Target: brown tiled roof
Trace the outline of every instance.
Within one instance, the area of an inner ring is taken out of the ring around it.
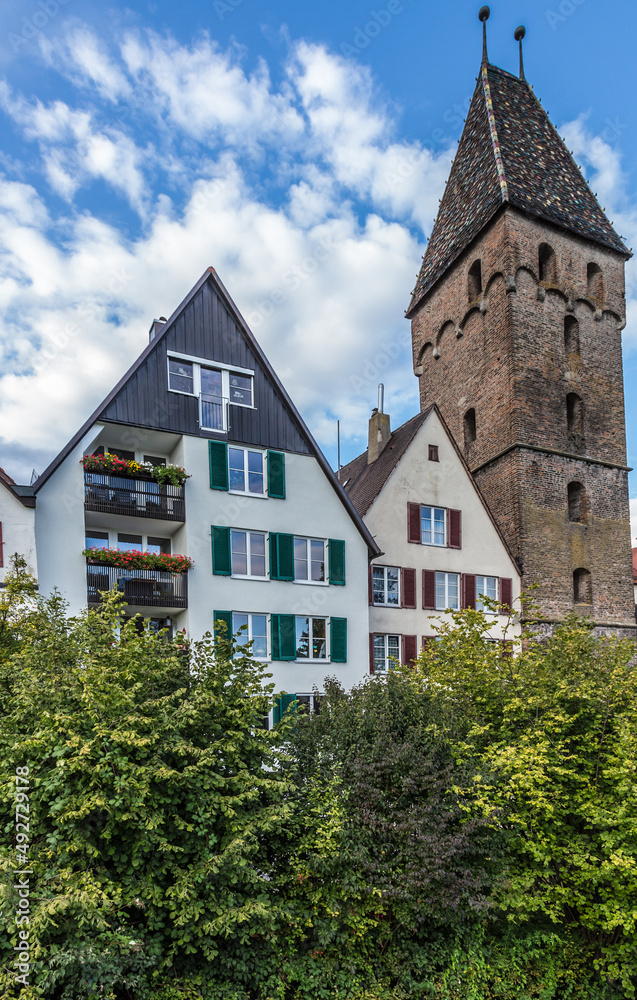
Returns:
[[[15,485],[14,481],[5,471],[5,470],[0,467],[0,479],[4,482],[9,485]]]
[[[485,62],[481,70],[463,132],[407,313],[408,317],[423,297],[504,204],[509,204],[625,255],[631,255],[608,220],[562,140],[527,82]]]
[[[365,516],[418,431],[434,407],[430,407],[412,418],[392,433],[391,438],[375,462],[367,464],[367,450],[341,469],[339,479],[361,518]]]

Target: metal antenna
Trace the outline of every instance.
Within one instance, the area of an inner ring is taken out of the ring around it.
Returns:
[[[479,10],[479,18],[483,25],[483,54],[482,58],[483,64],[488,64],[487,45],[487,38],[486,21],[490,18],[490,7],[486,5]]]
[[[524,26],[519,26],[515,31],[514,36],[515,40],[519,41],[520,57],[520,68],[519,75],[521,80],[525,80],[524,66],[523,61],[523,47],[522,43],[527,31]]]

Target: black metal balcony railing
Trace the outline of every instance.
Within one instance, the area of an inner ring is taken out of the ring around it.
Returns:
[[[183,486],[161,485],[154,481],[134,479],[86,471],[84,475],[85,483],[85,509],[105,513],[112,513],[183,522],[185,518],[185,503]]]
[[[128,605],[138,606],[172,608],[186,608],[188,604],[187,573],[173,575],[162,570],[128,569],[104,565],[87,565],[87,587],[89,604],[99,604],[102,592],[116,589],[122,592]]]

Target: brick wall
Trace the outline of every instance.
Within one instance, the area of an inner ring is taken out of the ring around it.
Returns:
[[[507,208],[431,291],[412,317],[414,368],[420,376],[421,408],[436,401],[461,447],[524,573],[523,585],[540,584],[536,596],[541,614],[554,620],[573,609],[573,570],[586,567],[592,575],[593,606],[576,606],[604,623],[634,624],[621,347],[625,311],[624,262],[619,255]],[[582,482],[587,492],[587,513],[584,523],[568,522],[568,482]],[[481,259],[483,294],[469,302],[468,272],[475,259]],[[565,320],[578,323],[580,353],[565,350]],[[540,280],[537,250],[545,242],[555,253],[553,264]],[[588,289],[587,266],[593,262],[603,271],[603,300],[597,287]],[[465,445],[464,416],[471,407],[476,410],[476,440]],[[570,433],[567,423],[567,398],[570,394],[573,423]],[[583,434],[578,430],[579,398],[583,406]]]

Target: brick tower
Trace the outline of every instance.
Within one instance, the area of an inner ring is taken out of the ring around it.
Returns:
[[[522,570],[524,586],[540,585],[534,596],[547,627],[574,609],[591,616],[598,626],[623,634],[635,624],[632,573],[622,371],[621,332],[625,324],[624,266],[630,254],[610,224],[524,76],[520,30],[520,77],[489,64],[486,51],[486,7],[479,12],[485,28],[483,62],[467,119],[407,315],[411,319],[415,375],[419,376],[421,408],[437,402],[465,457]]]

